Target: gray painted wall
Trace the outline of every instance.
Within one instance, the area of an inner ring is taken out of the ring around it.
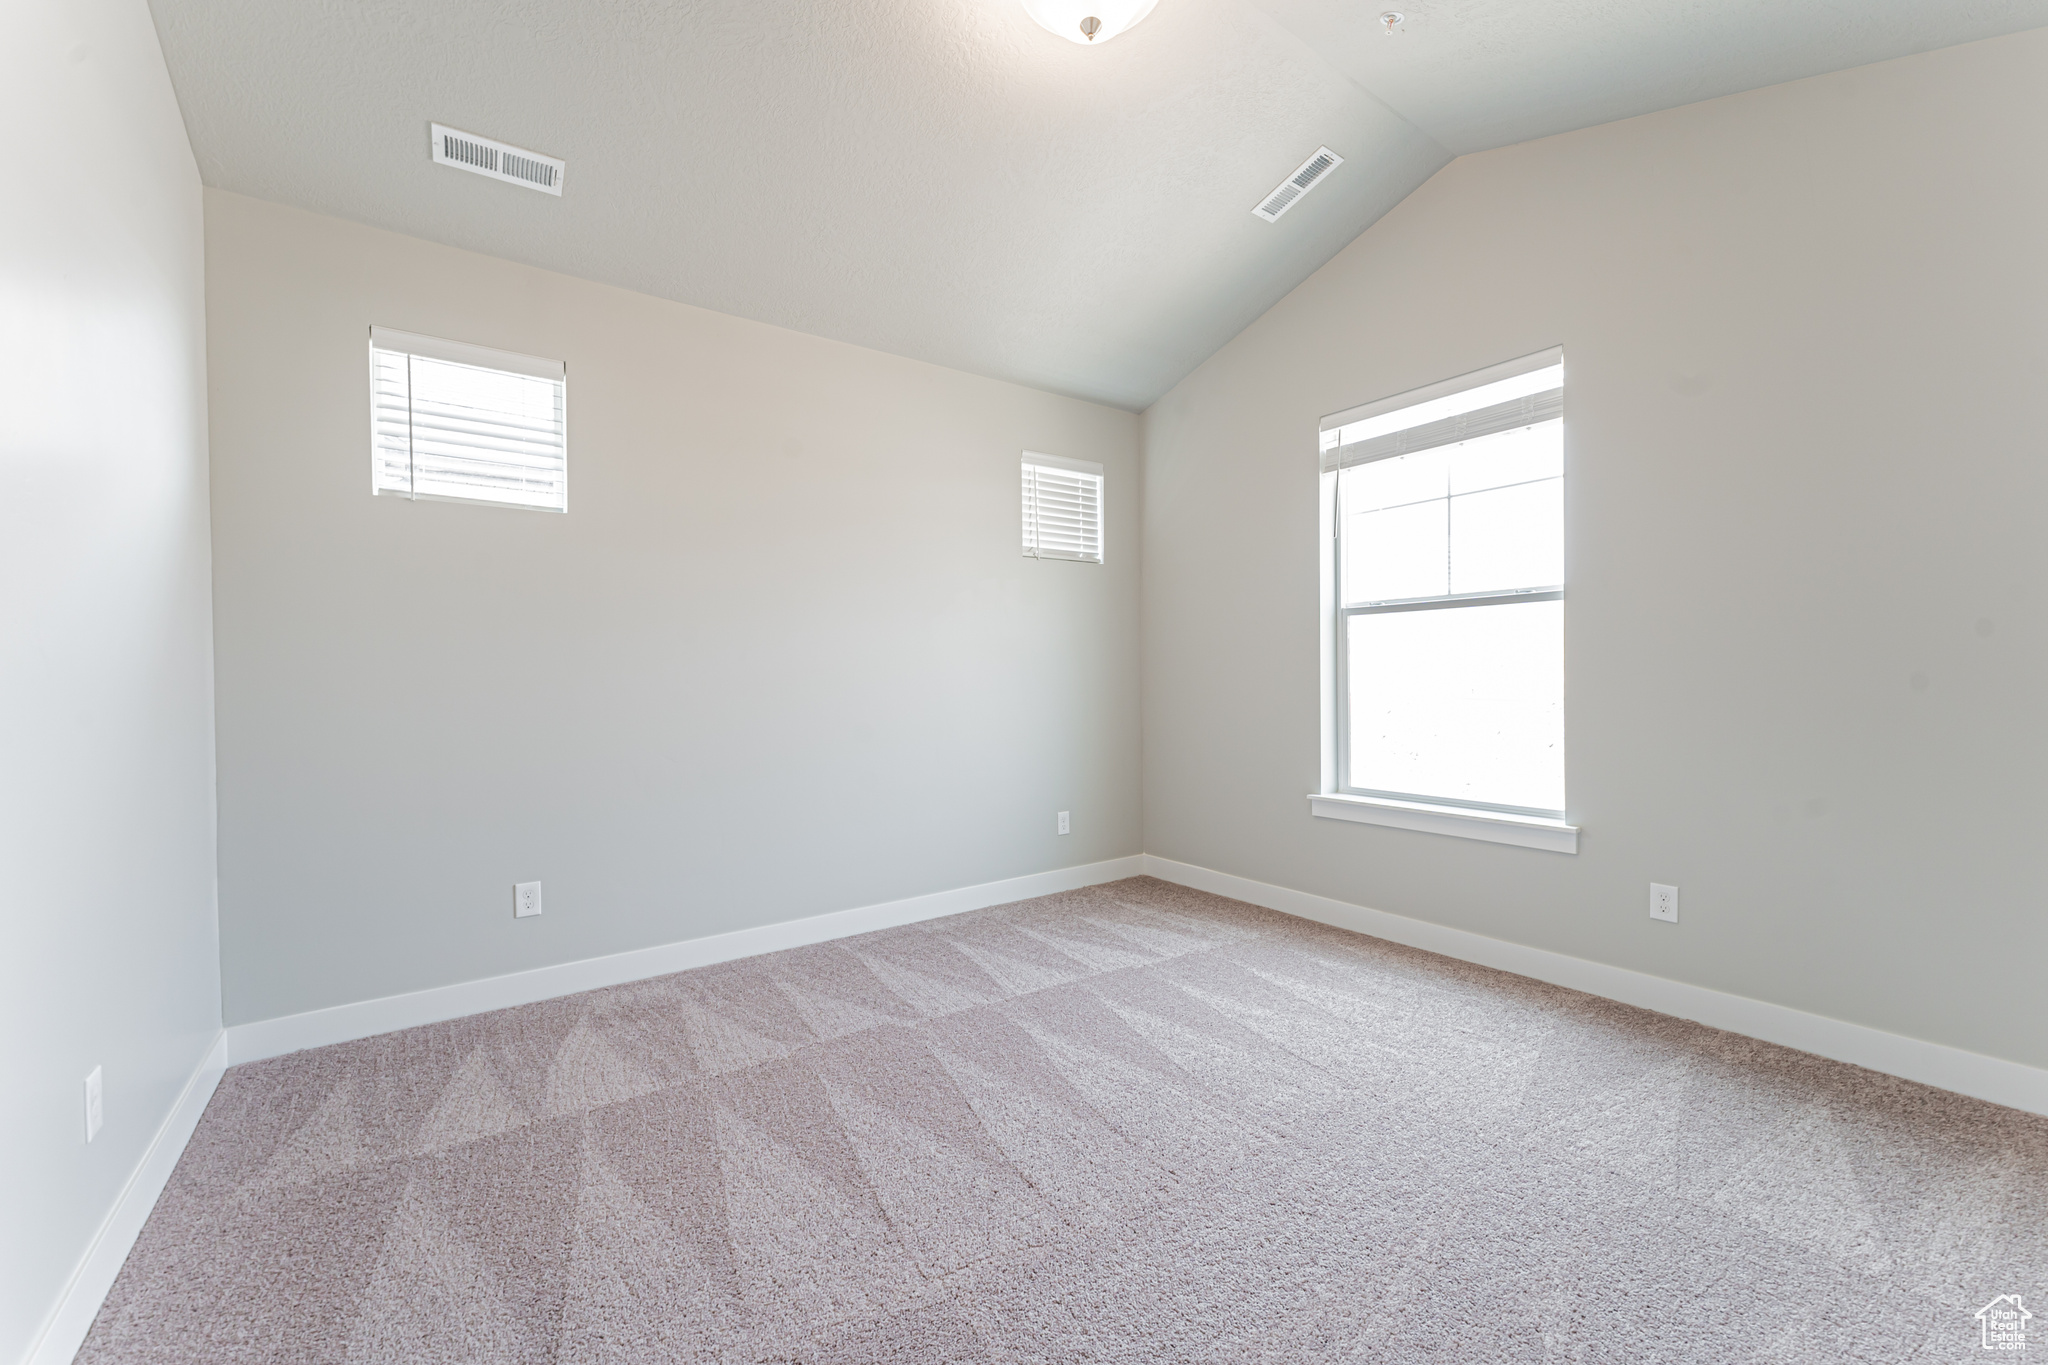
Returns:
[[[0,235],[0,675],[0,1035],[8,1039],[0,1086],[0,1361],[26,1353],[113,1203],[220,1028],[215,881],[201,188],[147,10],[140,0],[24,0],[8,6],[0,57],[0,125],[29,133],[12,146]],[[89,1146],[83,1138],[82,1082],[95,1065],[104,1069],[104,1128]]]
[[[1162,400],[1145,418],[1145,821],[1149,853],[2023,1062],[2048,1065],[2048,925],[2038,855],[2048,757],[2048,485],[2040,401],[2048,352],[2048,32],[2034,32],[1799,82],[1457,160]],[[1568,800],[1582,852],[1569,856],[1310,818],[1319,767],[1316,423],[1319,416],[1560,343],[1567,354]],[[1681,885],[1680,925],[1646,918],[1651,880]]]
[[[211,190],[207,200],[220,760],[222,951],[226,1019],[241,1022],[790,919],[1139,851],[1137,420],[1133,415]],[[371,496],[365,333],[374,324],[563,359],[569,365],[570,511],[564,516]],[[1027,448],[1106,464],[1108,564],[1038,563],[1019,555],[1018,456]],[[543,880],[545,914],[515,922],[512,884]],[[1073,811],[1073,834],[1055,835],[1056,811]]]

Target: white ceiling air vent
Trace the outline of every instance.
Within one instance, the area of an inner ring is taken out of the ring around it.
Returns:
[[[1326,147],[1321,147],[1259,205],[1252,210],[1255,215],[1269,222],[1275,221],[1329,174],[1337,166],[1343,163],[1343,158]]]
[[[558,159],[457,130],[436,123],[431,125],[431,156],[434,162],[561,196],[566,163]]]

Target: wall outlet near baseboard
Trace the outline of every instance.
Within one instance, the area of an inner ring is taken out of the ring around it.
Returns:
[[[84,1080],[84,1113],[86,1142],[91,1143],[103,1125],[102,1068],[97,1065]]]
[[[1066,835],[1070,834],[1070,812],[1062,811],[1057,814],[1057,834]]]
[[[515,885],[515,919],[542,915],[541,882],[534,881]]]
[[[1678,923],[1678,911],[1679,895],[1677,886],[1652,883],[1650,887],[1650,918],[1673,923]]]

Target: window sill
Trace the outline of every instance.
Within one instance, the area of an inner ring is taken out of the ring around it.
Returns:
[[[1311,794],[1309,798],[1314,816],[1553,851],[1576,855],[1579,828],[1557,820],[1344,794]]]

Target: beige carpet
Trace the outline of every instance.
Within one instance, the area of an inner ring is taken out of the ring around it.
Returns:
[[[1984,1358],[1973,1313],[1998,1294],[2023,1293],[2048,1323],[2048,1121],[1143,878],[237,1067],[229,1072],[89,1336],[81,1362],[1309,1362],[1956,1362]]]

